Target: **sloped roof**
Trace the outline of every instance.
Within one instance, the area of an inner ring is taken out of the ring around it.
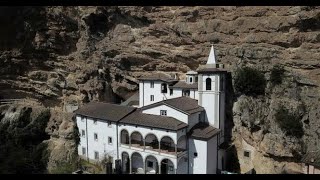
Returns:
[[[135,125],[145,126],[150,127],[163,129],[172,130],[178,130],[184,128],[188,126],[187,124],[172,117],[155,115],[141,113],[143,112],[138,110],[123,118],[124,119],[120,120],[120,123],[125,123]]]
[[[135,105],[139,105],[139,91],[138,91],[129,98],[125,101],[120,104],[121,105],[128,106]]]
[[[127,106],[123,106],[115,104],[106,103],[100,102],[90,102],[79,109],[75,111],[76,114],[86,116],[93,118],[97,118],[102,120],[117,121],[118,121],[127,115],[135,110],[137,108]]]
[[[195,99],[183,96],[181,97],[180,97],[169,99],[152,104],[145,106],[140,109],[144,110],[147,109],[161,105],[166,105],[174,108],[188,114],[191,114],[205,110],[204,109],[203,107],[198,105],[198,101]]]
[[[212,44],[211,48],[207,62],[207,64],[216,64],[215,52]]]
[[[198,83],[189,84],[184,81],[178,81],[177,83],[169,87],[177,88],[188,89],[198,89]]]
[[[218,129],[208,124],[204,123],[201,122],[193,126],[188,133],[188,135],[195,139],[205,140],[209,140],[210,139],[216,135],[220,132],[220,129]]]
[[[160,73],[155,73],[153,74],[152,74],[138,78],[138,80],[157,80],[167,82],[175,82],[179,80],[175,79],[174,79],[168,75],[167,75]]]

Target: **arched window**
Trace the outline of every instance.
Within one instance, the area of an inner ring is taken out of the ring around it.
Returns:
[[[211,78],[207,78],[206,81],[206,90],[211,90]]]
[[[192,83],[192,77],[190,77],[190,83]]]

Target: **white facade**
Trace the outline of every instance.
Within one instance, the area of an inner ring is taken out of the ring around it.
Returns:
[[[166,111],[167,115],[168,116],[178,119],[183,122],[188,124],[188,115],[182,112],[172,108],[166,105],[162,105],[152,108],[144,110],[143,109],[143,113],[147,114],[160,115],[160,111],[162,110]]]
[[[169,87],[167,83],[162,81],[158,81],[154,80],[156,81],[145,81],[139,82],[139,94],[140,98],[139,105],[141,107],[158,102],[171,98],[170,96]],[[167,93],[162,93],[161,90],[161,86],[162,84],[166,84],[167,89]]]
[[[76,118],[78,127],[80,132],[80,144],[78,147],[78,154],[82,156],[83,158],[88,159],[94,161],[101,161],[105,158],[110,157],[114,160],[117,159],[117,127],[115,123],[110,121],[108,122],[98,119],[94,120],[93,118],[77,116]],[[83,154],[83,148],[85,148],[85,154]],[[83,131],[86,133],[83,135]]]
[[[225,115],[225,74],[214,72],[198,72],[191,71],[187,73],[185,84],[174,87],[175,82],[158,80],[143,80],[139,82],[139,107],[141,108],[164,100],[186,96],[185,91],[189,92],[188,97],[198,100],[198,104],[205,110],[195,111],[191,114],[166,104],[158,104],[142,109],[140,113],[154,115],[171,117],[187,125],[177,130],[161,128],[155,126],[139,125],[121,122],[121,120],[113,122],[91,118],[84,116],[77,116],[76,119],[80,134],[80,144],[78,148],[78,154],[83,158],[95,161],[101,161],[107,155],[113,158],[113,166],[115,169],[115,159],[121,160],[121,169],[123,173],[137,173],[156,174],[160,173],[171,174],[216,174],[217,170],[223,168],[225,163],[225,154],[224,150],[219,150],[218,146],[223,142],[223,135]],[[205,122],[209,126],[220,129],[222,133],[202,138],[195,138],[189,135],[194,126]],[[208,62],[208,67],[212,67],[216,62],[213,49],[211,50]],[[199,89],[193,88],[196,82]],[[164,83],[166,88],[166,93],[163,92]],[[197,102],[191,99],[191,102]],[[210,88],[207,87],[209,82]]]

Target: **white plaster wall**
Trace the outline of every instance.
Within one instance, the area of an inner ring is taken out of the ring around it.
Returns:
[[[207,143],[208,142],[199,140],[193,139],[189,139],[189,168],[190,174],[206,174],[207,168]],[[194,157],[194,152],[198,152],[198,156],[196,157]]]
[[[159,106],[144,110],[143,113],[156,115],[160,115],[160,110],[167,110],[167,116],[169,116],[177,119],[185,123],[188,123],[188,115],[172,108],[168,106],[164,105],[161,105]]]
[[[219,98],[219,75],[215,74],[216,75],[203,75],[203,78],[198,80],[202,80],[202,90],[204,91],[200,91],[199,94],[201,93],[201,101],[199,101],[200,105],[205,108],[206,112],[206,121],[208,121],[210,125],[215,126],[213,127],[219,128],[219,105],[220,107]],[[206,80],[207,78],[211,78],[211,90],[206,90]]]
[[[171,96],[170,93],[168,94],[167,99],[170,99],[180,97],[182,96],[182,89],[178,88],[171,88],[173,89],[173,93]]]
[[[160,81],[154,81],[154,88],[152,88],[150,87],[151,83],[151,81],[144,81],[144,85],[142,89],[141,89],[139,84],[139,89],[140,87],[139,91],[141,91],[144,87],[144,94],[142,93],[144,96],[144,106],[155,103],[161,101],[165,100],[165,99],[170,97],[169,85],[167,85],[167,93],[165,94],[161,93],[161,84],[166,82]],[[150,97],[152,95],[154,95],[154,101],[149,101],[151,100]],[[142,101],[141,98],[140,101]]]
[[[195,99],[199,100],[199,95],[198,90],[195,90]]]
[[[189,124],[188,129],[189,131],[193,126],[199,122],[199,114],[202,112],[197,112],[199,113],[196,113],[189,115],[188,120],[188,126]]]
[[[181,157],[178,161],[177,170],[177,174],[188,174],[188,163],[187,158],[182,157],[182,159]]]
[[[140,81],[139,84],[139,107],[142,107],[144,103],[143,100],[144,102],[144,84],[143,86],[144,82],[142,81]],[[150,84],[149,85],[150,87]]]
[[[87,137],[86,126],[86,120],[85,116],[83,121],[81,121],[81,116],[76,116],[76,120],[77,126],[79,130],[80,136],[80,142],[78,146],[78,155],[83,156],[83,155],[82,154],[82,148],[83,146],[86,150],[86,155],[84,155],[84,157],[87,157],[88,154],[87,149],[87,142],[86,135]],[[85,132],[85,136],[82,136],[82,130],[86,131]]]
[[[114,161],[117,157],[117,141],[116,136],[117,134],[116,129],[116,125],[113,121],[111,125],[113,127],[108,127],[108,123],[104,121],[98,120],[96,125],[93,120],[94,119],[88,118],[88,119],[87,123],[88,133],[88,151],[89,159],[95,160],[94,159],[94,152],[97,151],[99,152],[99,160],[103,160],[105,154],[107,154],[113,157]],[[94,133],[98,133],[98,141],[94,140]],[[108,137],[112,137],[112,144],[108,144]]]
[[[216,136],[207,141],[207,174],[216,174],[217,160],[217,136]],[[220,153],[219,156],[221,156]],[[221,163],[221,160],[220,161]]]

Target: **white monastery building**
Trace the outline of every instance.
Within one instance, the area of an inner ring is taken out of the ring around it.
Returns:
[[[77,125],[80,132],[81,140],[77,151],[81,157],[90,161],[102,162],[106,157],[113,162],[113,169],[118,162],[122,173],[127,174],[131,173],[140,174],[215,174],[225,169],[226,152],[221,146],[224,141],[225,101],[225,81],[227,72],[221,64],[216,63],[214,49],[212,46],[206,66],[202,65],[195,71],[186,72],[186,80],[180,80],[166,76],[162,74],[157,74],[139,79],[139,94],[134,95],[138,100],[138,104],[126,102],[120,105],[97,102],[92,102],[75,111]]]

